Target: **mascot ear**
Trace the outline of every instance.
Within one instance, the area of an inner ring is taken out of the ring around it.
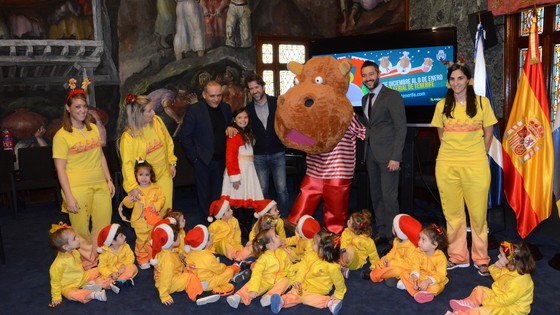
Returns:
[[[352,67],[351,61],[347,58],[345,58],[340,62],[338,67],[341,73],[345,76],[349,73]],[[288,67],[289,69],[289,66]]]
[[[305,65],[292,61],[290,61],[287,65],[288,70],[297,75],[301,74],[303,70],[304,66]]]

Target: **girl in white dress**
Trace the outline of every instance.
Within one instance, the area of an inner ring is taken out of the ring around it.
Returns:
[[[237,129],[238,133],[231,138],[227,138],[226,147],[226,168],[222,188],[222,198],[227,199],[240,223],[242,234],[246,234],[251,227],[253,215],[246,210],[242,210],[237,208],[247,209],[252,207],[254,201],[264,199],[253,161],[253,153],[254,135],[251,128],[247,109],[244,107],[236,110],[233,114],[233,126]]]

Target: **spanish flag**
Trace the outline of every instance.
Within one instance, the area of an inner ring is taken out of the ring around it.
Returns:
[[[505,129],[503,142],[504,192],[508,202],[516,214],[517,222],[517,231],[522,238],[526,238],[533,229],[541,222],[549,217],[551,213],[554,158],[549,108],[543,76],[538,46],[538,37],[536,33],[536,19],[533,18],[530,33],[528,50],[510,115]]]

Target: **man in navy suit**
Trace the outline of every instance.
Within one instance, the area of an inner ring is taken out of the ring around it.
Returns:
[[[253,99],[247,106],[249,113],[251,123],[256,142],[253,147],[254,153],[254,163],[264,197],[271,200],[269,192],[269,175],[272,174],[274,184],[277,196],[278,207],[282,217],[287,217],[290,211],[288,204],[288,193],[286,181],[286,167],[285,148],[276,133],[274,125],[276,108],[277,108],[277,98],[266,94],[264,90],[265,83],[260,75],[252,73],[245,80]]]
[[[363,115],[359,118],[366,127],[366,164],[369,178],[371,199],[380,243],[392,241],[392,220],[400,212],[398,200],[398,191],[400,164],[405,141],[407,128],[404,102],[399,92],[385,87],[379,80],[379,66],[374,62],[368,60],[363,63],[361,70],[362,81],[369,91],[362,99]]]
[[[195,104],[190,106],[185,115],[180,134],[180,140],[187,157],[194,164],[196,180],[196,187],[199,205],[200,223],[206,223],[211,202],[219,198],[221,194],[223,178],[225,167],[226,137],[225,131],[232,118],[231,107],[226,103],[222,102],[222,86],[215,81],[209,81],[206,85],[202,94],[204,99]]]

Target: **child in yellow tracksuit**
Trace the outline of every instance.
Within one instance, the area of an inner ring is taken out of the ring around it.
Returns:
[[[280,217],[280,213],[277,207],[277,203],[273,200],[264,199],[264,200],[255,201],[254,204],[255,213],[254,214],[255,218],[259,219],[267,214],[272,216],[276,221],[275,229],[277,234],[279,235],[282,240],[286,240],[286,235],[284,227],[284,222]],[[257,223],[255,223],[249,235],[249,242],[253,240],[257,233],[256,232]]]
[[[231,260],[242,261],[250,255],[251,253],[249,249],[244,247],[241,242],[241,232],[238,220],[234,216],[228,200],[222,199],[218,199],[211,203],[208,219],[211,223],[208,229],[212,237],[213,241],[212,247],[210,249],[221,255],[226,257]]]
[[[422,229],[422,224],[408,214],[398,214],[393,221],[393,233],[395,236],[391,250],[376,263],[376,268],[372,270],[364,270],[361,278],[375,282],[385,281],[388,286],[395,286],[400,275],[403,271],[410,268],[409,263],[410,259],[417,250],[419,236]]]
[[[434,224],[431,226],[425,227],[419,235],[418,249],[415,254],[411,259],[411,264],[412,268],[401,273],[400,279],[397,284],[397,288],[408,291],[418,303],[426,303],[432,301],[434,297],[442,292],[448,282],[447,273],[447,259],[442,250],[447,248],[448,242],[445,229]]]
[[[251,272],[248,268],[251,264],[243,264],[246,268],[242,272],[240,264],[235,264],[228,266],[218,261],[216,257],[210,249],[213,242],[212,237],[208,229],[203,225],[197,225],[185,235],[185,251],[187,254],[186,263],[188,267],[193,269],[201,281],[205,281],[208,283],[207,290],[212,290],[226,285],[231,281],[240,282],[250,277]],[[224,292],[224,289],[217,289],[216,291]]]
[[[535,264],[531,252],[525,243],[513,243],[505,241],[500,244],[500,252],[497,262],[489,267],[490,274],[494,281],[491,288],[480,286],[475,287],[470,295],[466,298],[462,300],[450,300],[450,305],[455,312],[447,312],[446,314],[529,314],[531,311],[531,305],[533,301],[534,286],[531,275],[534,270]]]
[[[152,165],[140,157],[136,162],[134,170],[138,186],[142,194],[137,200],[131,193],[123,200],[123,205],[129,208],[133,208],[130,222],[136,234],[135,253],[140,269],[147,269],[151,267],[149,263],[151,254],[150,235],[154,224],[159,221],[159,212],[165,203],[166,197],[162,189],[156,183],[156,178]]]
[[[97,242],[98,244],[99,259],[98,268],[102,276],[111,278],[115,281],[114,284],[116,288],[111,287],[117,294],[122,286],[134,286],[133,279],[139,271],[134,263],[135,258],[133,253],[126,241],[126,237],[123,233],[122,229],[119,224],[111,224],[100,231]]]
[[[370,269],[374,269],[379,258],[376,246],[371,236],[372,232],[372,226],[371,222],[372,216],[368,210],[365,209],[360,212],[353,212],[347,222],[347,228],[345,228],[341,236],[341,246],[342,252],[340,262],[342,268],[342,272],[345,278],[348,278],[350,270],[356,270],[364,267],[367,258],[371,264]]]
[[[175,246],[173,250],[178,253],[180,259],[183,263],[186,257],[186,253],[184,249],[185,245],[184,240],[186,234],[185,230],[186,222],[184,215],[181,211],[177,211],[172,209],[167,209],[165,216],[164,214],[164,219],[171,218],[171,224],[176,224],[179,231],[178,233],[179,245]]]
[[[209,300],[205,300],[202,294],[204,289],[198,277],[192,271],[185,269],[177,253],[173,251],[173,247],[179,244],[177,226],[171,223],[170,218],[161,221],[155,226],[151,234],[152,242],[152,258],[150,262],[154,267],[154,275],[155,285],[159,292],[160,301],[165,305],[170,305],[174,303],[171,293],[185,291],[190,299],[199,303],[199,299],[203,297],[200,304],[204,304],[216,301],[220,298]]]
[[[57,225],[53,225],[50,231],[50,242],[52,247],[57,251],[57,255],[49,270],[50,275],[51,293],[52,302],[48,306],[55,307],[62,303],[62,296],[72,301],[78,301],[82,303],[87,303],[93,299],[105,302],[107,298],[104,288],[109,288],[113,280],[109,278],[101,277],[97,268],[92,268],[86,271],[83,270],[80,254],[77,250],[80,245],[80,240],[71,227],[61,222]]]
[[[258,296],[263,295],[260,301],[261,306],[265,307],[270,305],[270,299],[273,294],[283,294],[291,284],[294,279],[294,273],[292,269],[292,264],[286,252],[280,248],[282,241],[274,229],[262,230],[254,239],[252,243],[253,249],[253,253],[257,259],[253,265],[251,279],[239,290],[235,294],[228,296],[227,301],[231,307],[237,308],[241,301],[246,305],[250,304],[252,300]]]
[[[313,250],[307,254],[301,262],[292,289],[289,293],[283,295],[277,294],[272,295],[271,300],[271,310],[275,315],[283,308],[291,307],[301,303],[318,308],[328,308],[335,315],[337,315],[342,306],[342,301],[346,292],[346,287],[340,266],[338,263],[340,252],[340,239],[337,235],[324,231],[320,231],[313,237]],[[335,289],[332,296],[328,296],[334,286]]]
[[[306,254],[313,251],[313,238],[321,229],[319,222],[309,215],[303,215],[298,221],[295,231],[295,235],[286,239],[285,242],[285,248],[289,249],[290,257],[293,263],[294,272],[297,274],[299,266],[299,262],[303,259]]]

